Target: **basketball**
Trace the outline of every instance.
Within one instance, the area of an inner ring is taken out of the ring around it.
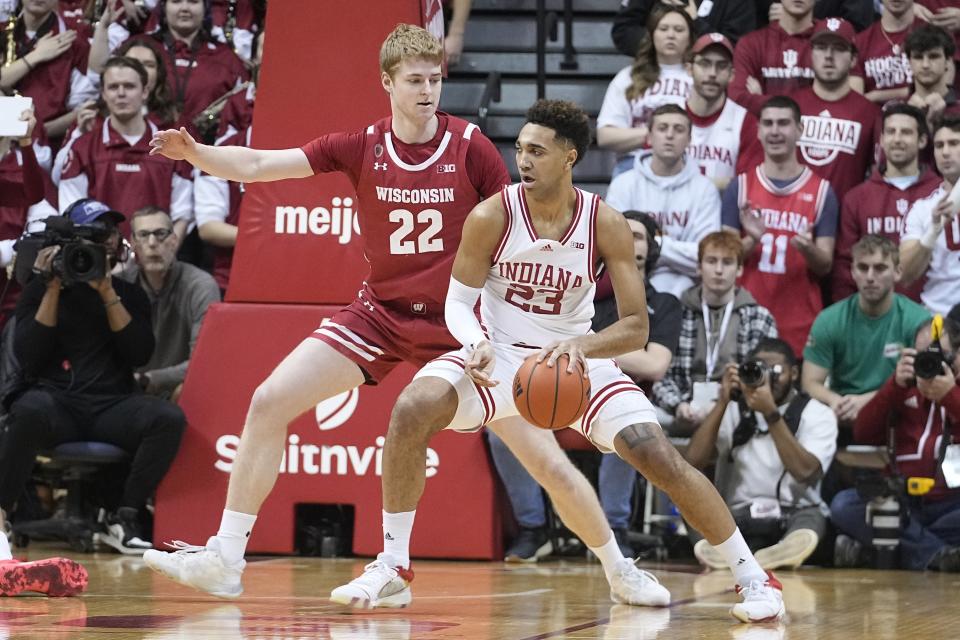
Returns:
[[[513,384],[514,401],[520,415],[530,423],[541,428],[555,430],[565,428],[580,418],[585,411],[589,400],[590,386],[589,380],[583,377],[583,367],[578,361],[575,365],[573,374],[567,372],[569,358],[566,354],[562,355],[553,367],[548,367],[546,359],[538,364],[536,353],[525,359],[515,376]]]

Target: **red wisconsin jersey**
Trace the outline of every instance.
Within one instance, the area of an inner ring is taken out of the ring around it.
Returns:
[[[898,32],[888,32],[883,29],[879,20],[858,35],[856,41],[857,56],[862,62],[864,69],[865,93],[877,90],[886,90],[912,86],[912,73],[908,58],[904,50],[904,44],[907,37],[913,29],[926,23],[916,17],[911,27]]]
[[[438,114],[440,122],[432,153],[414,165],[408,162],[391,130],[392,118],[385,118],[367,128],[363,134],[348,136],[352,147],[340,151],[340,157],[330,161],[324,146],[344,136],[324,136],[302,147],[314,170],[343,170],[354,181],[357,197],[356,209],[362,234],[364,253],[370,265],[370,273],[365,280],[363,294],[398,312],[441,316],[453,261],[459,244],[463,222],[474,206],[510,181],[498,152],[475,125],[446,114]],[[483,155],[471,162],[467,158],[479,153]],[[471,175],[471,171],[483,171],[485,175]]]
[[[911,186],[902,190],[886,182],[878,171],[874,171],[868,181],[851,189],[843,200],[833,266],[832,298],[838,300],[857,291],[851,273],[851,246],[866,234],[882,235],[899,245],[905,216],[916,201],[928,196],[940,186],[941,178],[928,167],[921,173],[919,180]],[[922,278],[908,286],[897,286],[897,291],[919,303],[924,282]]]
[[[798,179],[783,189],[779,188],[766,178],[760,166],[752,171],[738,175],[740,206],[748,202],[762,215],[766,228],[757,248],[749,255],[744,265],[741,284],[752,293],[758,304],[769,309],[776,319],[780,336],[790,344],[796,354],[802,353],[811,326],[823,306],[819,278],[808,269],[806,260],[800,252],[790,244],[790,239],[799,233],[812,232],[821,214],[830,184],[806,167]]]
[[[853,187],[863,182],[874,155],[875,137],[880,115],[880,108],[853,90],[840,100],[829,102],[817,96],[813,89],[808,87],[793,94],[802,114],[803,131],[798,146],[800,160],[829,181],[839,201]]]

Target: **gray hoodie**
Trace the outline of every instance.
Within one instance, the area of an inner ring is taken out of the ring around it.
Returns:
[[[657,290],[679,296],[696,282],[698,249],[699,241],[709,233],[720,230],[720,196],[712,181],[701,175],[697,163],[685,160],[683,168],[678,174],[664,177],[655,175],[650,167],[653,151],[644,151],[638,158],[634,168],[617,176],[610,184],[606,198],[607,204],[620,211],[634,210],[649,213],[655,217],[662,228],[661,255],[656,267],[650,275],[650,280]]]

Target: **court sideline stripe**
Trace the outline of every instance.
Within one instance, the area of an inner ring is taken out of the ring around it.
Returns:
[[[575,632],[594,627],[605,625],[610,622],[610,618],[606,617],[557,630],[523,638],[519,640],[544,640],[551,638],[563,636]],[[705,599],[727,594],[733,591],[733,589],[727,589],[720,592],[698,596],[672,602],[667,608],[671,609],[678,606],[695,602],[699,600]]]

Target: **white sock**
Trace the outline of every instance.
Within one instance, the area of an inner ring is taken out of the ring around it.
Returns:
[[[220,544],[220,554],[227,565],[237,564],[242,559],[257,516],[224,509],[219,530],[216,536]]]
[[[614,573],[617,563],[624,558],[622,553],[612,532],[611,532],[609,541],[602,546],[589,548],[595,554],[602,564],[606,576],[609,581]]]
[[[5,560],[12,560],[12,555],[8,540],[4,531],[0,531],[0,561]]]
[[[749,585],[751,581],[758,580],[762,582],[767,579],[767,574],[759,565],[744,539],[738,527],[727,540],[713,547],[724,557],[735,577],[737,584],[743,587]]]
[[[384,535],[384,553],[392,557],[402,568],[406,569],[410,566],[409,546],[416,510],[408,512],[392,513],[382,511],[382,523]]]

